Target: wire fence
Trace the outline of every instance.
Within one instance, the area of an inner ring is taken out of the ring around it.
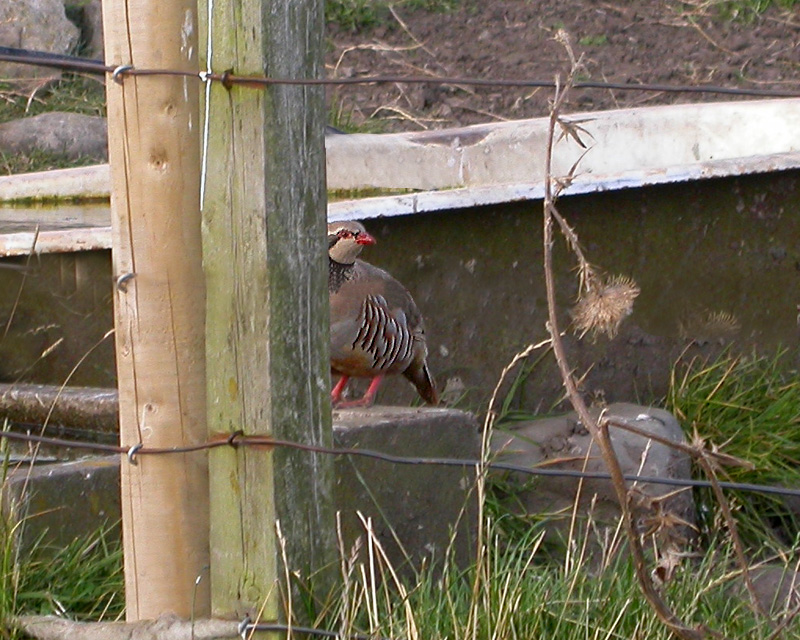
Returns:
[[[240,431],[212,438],[205,442],[187,446],[163,448],[147,447],[140,443],[127,447],[95,442],[57,438],[5,430],[0,432],[0,438],[67,449],[77,449],[102,453],[123,455],[130,464],[137,464],[137,457],[194,453],[225,447],[250,447],[258,449],[286,448],[318,454],[367,458],[393,464],[471,468],[513,472],[527,475],[599,480],[610,480],[609,473],[577,470],[534,467],[510,463],[499,460],[483,460],[476,458],[458,458],[401,456],[370,449],[326,447],[276,439],[268,436],[249,436]],[[624,479],[629,482],[655,484],[687,488],[713,488],[714,483],[706,480],[625,474]],[[800,489],[745,483],[718,481],[716,485],[725,489],[786,496],[800,497]],[[614,426],[622,426],[619,420],[614,420]],[[644,438],[648,435],[639,431]]]
[[[610,473],[513,464],[494,456],[490,459],[403,456],[370,449],[328,447],[283,440],[261,435],[248,435],[241,431],[214,435],[204,442],[185,446],[162,448],[145,446],[143,442],[122,446],[84,440],[71,440],[6,430],[0,432],[0,438],[50,447],[121,455],[130,465],[136,465],[140,456],[179,455],[206,452],[220,448],[248,447],[261,450],[287,448],[314,454],[365,458],[398,465],[420,465],[474,469],[478,472],[493,471],[511,472],[526,475],[598,480],[612,480]],[[240,76],[228,70],[220,73],[208,71],[194,72],[175,69],[140,68],[130,65],[108,65],[101,61],[0,46],[0,61],[40,66],[66,71],[109,76],[114,81],[122,84],[127,76],[170,76],[197,79],[205,83],[216,82],[229,89],[235,85],[259,89],[277,85],[348,85],[390,83],[454,85],[483,87],[557,88],[558,81],[523,78],[481,78],[457,76],[399,75],[371,75],[343,78],[276,78],[264,76]],[[702,85],[661,84],[584,81],[572,83],[571,89],[603,89],[607,90],[731,95],[746,97],[793,98],[800,97],[800,90],[768,89]],[[673,478],[627,474],[622,477],[628,482],[664,485],[683,488],[717,488],[800,498],[800,489],[746,483],[686,478]],[[274,623],[255,623],[246,617],[236,629],[243,639],[254,631],[290,632],[315,637],[347,637],[356,640],[365,640],[375,635],[347,634],[318,628]],[[654,437],[616,419],[610,425],[631,431],[698,456],[704,456],[707,452]]]
[[[556,80],[496,78],[491,79],[460,76],[406,75],[371,75],[343,78],[279,78],[237,75],[230,71],[219,73],[207,71],[196,72],[174,69],[138,68],[132,65],[107,65],[105,61],[19,48],[0,46],[0,61],[58,69],[64,71],[110,76],[115,82],[123,82],[126,76],[172,76],[198,79],[204,82],[218,82],[227,88],[237,85],[261,89],[275,85],[345,85],[391,83],[457,85],[487,87],[553,88],[559,86]],[[140,443],[125,447],[97,442],[56,438],[6,430],[0,432],[0,438],[39,444],[55,447],[124,455],[130,464],[137,464],[137,456],[193,453],[221,447],[290,448],[311,453],[369,458],[402,465],[430,465],[480,468],[539,476],[549,476],[609,480],[610,474],[601,472],[533,467],[492,460],[399,456],[373,450],[316,446],[280,440],[264,436],[249,436],[241,432],[225,434],[196,445],[166,448],[147,447]],[[706,85],[656,84],[625,82],[580,81],[571,83],[571,89],[597,89],[683,93],[704,93],[782,98],[800,96],[800,90],[783,90]],[[623,477],[627,481],[683,487],[708,488],[715,486],[726,489],[795,497],[800,497],[800,489],[745,483],[659,477],[630,474]],[[635,432],[637,427],[616,421],[615,425]],[[661,441],[668,446],[681,447],[669,441]],[[641,432],[644,437],[653,437]]]
[[[173,69],[139,68],[132,65],[107,65],[103,61],[9,47],[0,47],[0,61],[45,67],[68,71],[110,76],[114,80],[121,83],[126,76],[172,76],[198,79],[204,82],[218,82],[227,88],[237,85],[261,89],[276,85],[315,85],[336,86],[387,83],[456,85],[483,87],[553,88],[557,86],[555,80],[502,78],[481,78],[462,76],[409,75],[371,75],[341,78],[278,78],[263,76],[241,76],[227,70],[221,73],[205,71],[197,72]],[[574,89],[603,89],[621,91],[716,94],[741,96],[787,98],[800,96],[800,90],[771,89],[706,85],[695,85],[625,82],[579,81],[570,85]]]

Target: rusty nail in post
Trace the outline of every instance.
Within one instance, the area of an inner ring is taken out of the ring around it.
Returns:
[[[232,74],[232,69],[228,69],[223,72],[220,77],[220,81],[225,88],[230,91],[233,85],[233,83],[230,78]]]

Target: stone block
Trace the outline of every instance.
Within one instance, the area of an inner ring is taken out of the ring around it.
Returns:
[[[470,562],[474,554],[477,509],[473,489],[475,468],[425,465],[403,465],[357,456],[338,456],[335,463],[335,491],[336,509],[341,512],[343,538],[348,552],[364,531],[357,512],[372,520],[374,533],[396,569],[403,567],[409,560],[417,566],[424,559],[442,559],[455,533],[453,552],[455,560],[462,566]],[[95,530],[105,523],[114,524],[120,520],[119,455],[29,467],[23,464],[8,476],[4,505],[11,503],[14,519],[25,521],[20,540],[24,549],[41,536],[44,544],[62,546]],[[340,411],[334,412],[334,446],[341,448],[362,448],[397,456],[478,458],[480,450],[479,430],[474,416],[457,410],[427,408],[375,407],[370,409]]]
[[[20,525],[18,532],[18,542],[22,550],[30,549],[38,540],[43,546],[64,547],[77,538],[89,535],[103,526],[117,526],[120,519],[119,456],[104,456],[51,464],[31,465],[22,463],[10,470],[5,484],[3,497],[4,515]]]
[[[79,41],[79,29],[67,19],[63,0],[4,0],[0,5],[0,46],[4,46],[49,52],[59,54],[70,54]],[[29,80],[23,87],[37,85],[31,78],[43,78],[60,77],[60,72],[54,69],[9,63],[0,63],[0,78],[17,78]]]
[[[498,430],[493,434],[492,451],[500,461],[530,468],[541,466],[552,469],[607,473],[607,468],[596,443],[575,412],[563,415],[516,423],[507,431]],[[569,529],[574,505],[578,499],[577,517],[582,520],[590,517],[597,524],[615,526],[620,514],[617,498],[609,479],[585,479],[557,476],[536,476],[515,472],[497,472],[494,477],[509,480],[514,504],[521,506],[527,514],[548,515],[548,533],[565,537]],[[689,524],[695,521],[695,508],[691,490],[657,483],[628,482],[631,507],[641,530],[656,530],[659,546],[675,546],[693,535]],[[624,475],[671,479],[691,479],[691,462],[688,454],[644,436],[610,425],[608,434]],[[662,409],[626,403],[613,403],[606,408],[606,416],[619,418],[641,430],[676,443],[684,443],[685,439],[679,423],[672,414]],[[675,526],[660,528],[658,523],[671,523]],[[600,409],[592,409],[594,417],[599,416]]]
[[[423,559],[442,560],[453,538],[453,557],[461,567],[473,560],[477,525],[477,505],[474,491],[475,469],[434,465],[404,465],[356,456],[339,456],[335,462],[336,508],[341,514],[343,537],[348,551],[355,540],[365,534],[357,512],[372,519],[373,530],[395,569],[411,563],[417,567]],[[476,459],[481,455],[479,429],[475,417],[458,410],[439,408],[412,408],[377,406],[367,410],[334,411],[334,442],[336,447],[367,449],[398,456],[463,458]]]
[[[29,154],[39,151],[60,154],[72,160],[90,158],[98,162],[107,160],[107,129],[105,117],[63,112],[49,112],[40,115],[18,119],[0,124],[0,146],[11,153],[22,154]]]

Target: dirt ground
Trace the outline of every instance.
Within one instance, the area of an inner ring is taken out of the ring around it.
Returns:
[[[577,79],[632,84],[715,85],[800,91],[800,11],[783,9],[774,4],[763,15],[749,21],[720,19],[718,7],[661,0],[635,0],[612,2],[585,0],[464,0],[460,9],[442,14],[394,7],[380,26],[353,32],[330,24],[327,31],[332,44],[327,56],[328,75],[343,77],[389,74],[552,80],[555,74],[567,75],[570,63],[564,47],[553,39],[559,28],[568,33],[576,55],[582,55],[584,67]],[[391,131],[439,128],[547,115],[551,89],[386,84],[345,86],[330,90],[331,106],[340,113],[339,124],[345,128],[366,126],[370,120],[382,119],[376,130]],[[737,96],[596,89],[573,90],[565,111],[588,111],[679,102],[754,99]]]

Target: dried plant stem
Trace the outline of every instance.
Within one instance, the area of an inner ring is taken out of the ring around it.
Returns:
[[[677,636],[689,640],[705,639],[707,632],[703,629],[694,629],[686,626],[669,607],[659,594],[647,570],[644,552],[630,512],[628,491],[619,462],[613,450],[608,433],[607,423],[600,424],[591,415],[579,393],[565,354],[564,346],[559,331],[556,313],[555,287],[553,271],[553,212],[555,205],[553,196],[551,171],[554,136],[560,109],[565,99],[566,90],[562,92],[556,77],[555,97],[550,113],[546,154],[543,234],[544,266],[548,314],[547,328],[551,337],[554,355],[569,399],[579,417],[598,445],[611,477],[612,485],[619,501],[623,525],[629,544],[638,580],[643,593],[650,603],[659,619]],[[570,87],[576,66],[574,62],[565,87]]]
[[[707,458],[705,451],[695,450],[696,459],[711,483],[714,494],[717,500],[724,519],[728,527],[737,560],[739,564],[743,581],[750,596],[751,602],[756,612],[764,616],[770,616],[764,608],[759,599],[752,581],[740,536],[728,503],[720,486],[711,464]]]
[[[609,424],[675,449],[687,454],[697,461],[708,478],[729,531],[737,560],[746,587],[755,611],[764,616],[770,616],[760,602],[751,579],[748,563],[744,553],[744,549],[735,520],[732,514],[728,503],[712,465],[708,458],[708,452],[697,445],[693,446],[663,438],[638,428],[623,420],[615,418],[609,418],[604,421]]]

